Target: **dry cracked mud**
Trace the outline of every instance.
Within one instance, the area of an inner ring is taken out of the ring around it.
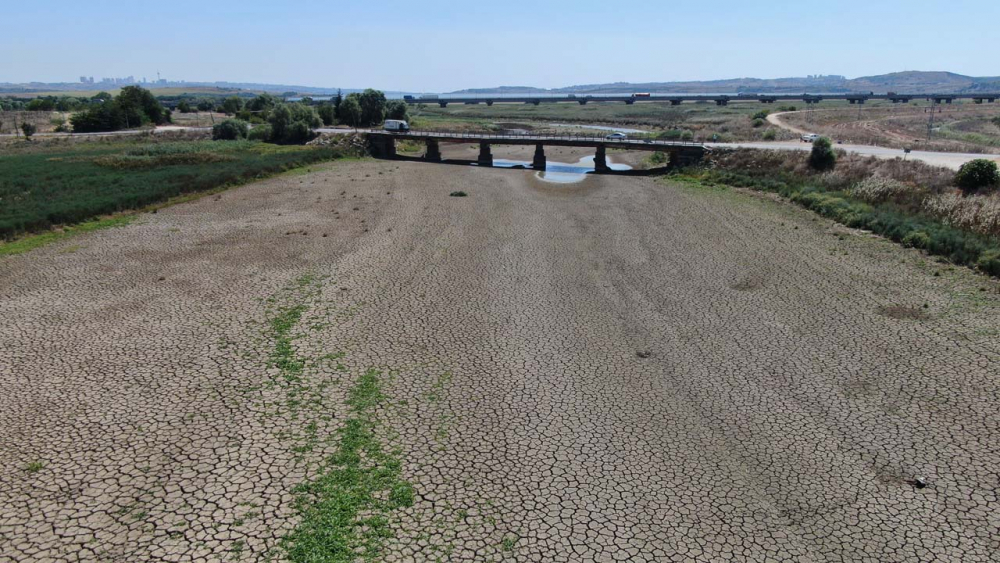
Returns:
[[[834,225],[793,207],[738,192],[632,177],[595,177],[573,185],[543,184],[531,172],[399,162],[361,161],[327,164],[306,175],[287,175],[149,214],[130,226],[84,235],[0,262],[0,561],[255,561],[284,558],[282,539],[298,526],[295,485],[315,479],[336,445],[351,387],[368,369],[379,369],[384,397],[376,411],[379,441],[401,462],[400,477],[413,486],[413,505],[393,511],[381,558],[387,561],[932,561],[990,561],[1000,552],[1000,381],[996,284],[964,270],[927,262],[917,253]],[[282,363],[276,316],[290,312],[288,362]]]

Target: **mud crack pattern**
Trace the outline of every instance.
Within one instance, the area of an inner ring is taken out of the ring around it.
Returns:
[[[336,443],[309,439],[311,415],[289,411],[275,365],[266,368],[274,343],[259,336],[268,319],[266,299],[308,272],[325,279],[316,302],[296,323],[308,334],[292,343],[301,358],[327,358],[309,367],[327,414],[317,419],[316,436],[334,435],[350,416],[348,375],[380,369],[385,398],[374,411],[380,439],[401,461],[401,477],[413,485],[413,504],[393,511],[383,552],[385,561],[485,560],[554,561],[991,561],[1000,550],[996,284],[969,272],[925,261],[918,253],[839,228],[798,209],[739,193],[631,178],[600,177],[569,187],[540,184],[527,172],[368,161],[338,164],[310,175],[274,179],[163,211],[122,229],[98,232],[0,262],[0,561],[207,561],[281,558],[280,541],[298,525],[294,489],[316,475],[317,462],[336,451]],[[910,317],[884,313],[900,308],[924,312]]]

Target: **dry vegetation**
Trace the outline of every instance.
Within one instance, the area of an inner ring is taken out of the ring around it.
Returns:
[[[490,129],[528,129],[543,132],[551,131],[566,132],[566,128],[551,126],[555,123],[574,125],[598,124],[647,130],[667,136],[685,140],[731,142],[792,139],[798,136],[766,123],[758,113],[770,111],[778,111],[780,107],[770,107],[757,103],[735,103],[722,107],[707,103],[691,103],[673,106],[668,103],[646,103],[631,105],[620,103],[591,103],[586,105],[555,103],[536,106],[527,104],[464,105],[453,104],[443,109],[435,105],[419,105],[410,109],[414,128],[449,130]]]
[[[1000,153],[1000,127],[995,119],[1000,115],[1000,106],[993,104],[958,103],[940,105],[935,108],[933,138],[928,142],[927,127],[930,115],[928,102],[914,102],[906,105],[874,104],[861,109],[861,120],[855,106],[843,106],[796,112],[782,115],[781,120],[791,126],[825,135],[847,143],[862,144],[935,151],[981,153]]]
[[[869,230],[908,246],[920,248],[958,264],[974,266],[993,275],[1000,275],[1000,196],[990,189],[978,195],[964,196],[954,185],[954,172],[915,161],[879,159],[841,152],[834,171],[820,173],[808,168],[808,153],[787,151],[732,150],[714,152],[702,170],[686,173],[700,181],[715,182],[777,193],[821,214],[851,227]]]

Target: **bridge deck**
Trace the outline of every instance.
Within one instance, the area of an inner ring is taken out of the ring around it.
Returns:
[[[704,144],[660,140],[650,136],[624,139],[609,139],[603,136],[564,134],[566,135],[542,135],[499,133],[481,133],[419,132],[411,131],[406,133],[386,132],[372,132],[368,134],[396,139],[421,140],[434,140],[440,142],[453,142],[521,145],[567,146],[574,147],[600,147],[652,151],[708,151]]]

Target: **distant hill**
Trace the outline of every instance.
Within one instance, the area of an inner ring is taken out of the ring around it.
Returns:
[[[455,94],[548,93],[601,94],[639,92],[689,94],[696,93],[734,93],[738,92],[757,93],[845,93],[873,91],[879,93],[891,91],[921,94],[940,93],[954,93],[995,92],[1000,91],[1000,77],[973,77],[947,72],[907,71],[852,79],[837,75],[823,75],[769,79],[741,78],[707,81],[635,83],[621,82],[602,84],[578,85],[548,90],[525,87],[505,87],[463,90]]]

